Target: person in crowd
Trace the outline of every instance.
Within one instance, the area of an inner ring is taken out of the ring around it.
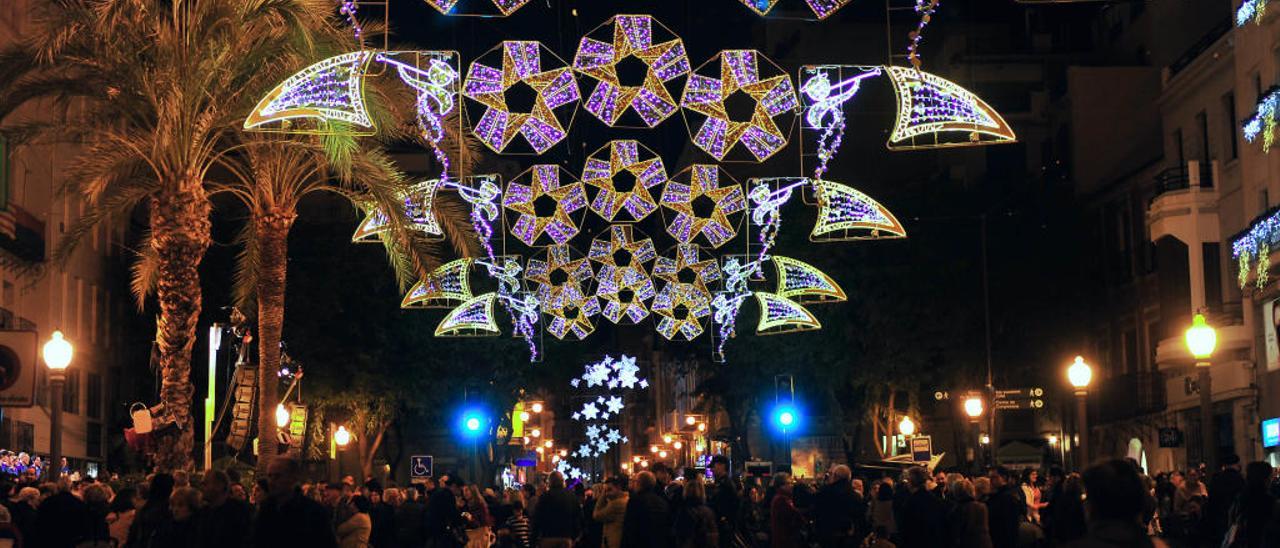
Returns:
[[[852,480],[852,473],[849,467],[844,465],[836,465],[830,472],[828,482],[817,492],[814,510],[815,532],[820,543],[824,546],[846,546],[853,542],[857,524],[861,515],[865,515],[866,509],[860,494],[855,490]]]
[[[468,548],[487,548],[491,543],[492,535],[492,521],[487,503],[478,485],[472,484],[465,488],[463,497],[465,510],[466,532],[468,539],[467,544]]]
[[[670,508],[667,502],[657,491],[656,479],[651,472],[643,471],[634,476],[631,496],[627,502],[623,522],[622,547],[627,548],[651,548],[668,547],[672,545]]]
[[[500,535],[501,541],[499,545],[512,548],[530,548],[530,523],[525,514],[523,503],[517,495],[510,504],[510,514],[503,523],[501,528],[504,533]]]
[[[1146,491],[1138,471],[1130,462],[1120,459],[1113,459],[1098,463],[1086,470],[1083,476],[1088,524],[1088,531],[1084,537],[1066,545],[1070,548],[1153,548],[1166,546],[1163,542],[1148,535],[1141,522],[1145,501]]]
[[[267,470],[268,494],[263,499],[253,526],[253,546],[306,546],[314,548],[337,548],[336,539],[329,512],[319,503],[303,496],[299,488],[299,464],[294,459],[273,459]]]
[[[119,490],[112,499],[105,520],[108,526],[109,534],[117,546],[124,546],[128,539],[128,532],[137,512],[137,508],[141,507],[142,499],[135,488],[126,486]]]
[[[782,472],[773,477],[772,485],[774,494],[769,506],[770,510],[770,541],[771,548],[798,548],[802,546],[801,539],[802,530],[804,525],[804,517],[795,506],[793,498],[794,482],[789,474]]]
[[[143,545],[155,548],[181,548],[202,546],[202,539],[198,530],[196,515],[201,505],[200,492],[189,486],[184,487],[175,487],[170,495],[169,506],[172,518],[157,532],[150,543]]]
[[[1033,468],[1027,468],[1022,471],[1021,480],[1019,485],[1023,500],[1026,506],[1026,513],[1028,521],[1035,524],[1040,525],[1041,521],[1040,511],[1047,505],[1042,500],[1041,490],[1039,486],[1039,482],[1038,471]]]
[[[52,548],[73,547],[79,542],[89,538],[89,521],[87,505],[72,493],[72,485],[69,478],[59,478],[55,486],[55,492],[43,500],[37,508],[33,540],[33,545]]]
[[[881,536],[886,539],[896,535],[897,529],[895,517],[892,506],[893,502],[894,492],[891,482],[881,481],[875,485],[875,496],[871,504],[871,518],[873,530],[879,530],[885,532]]]
[[[1199,473],[1192,471],[1185,474],[1178,474],[1178,477],[1184,477],[1182,484],[1175,490],[1173,508],[1175,514],[1184,517],[1189,521],[1198,521],[1203,514],[1203,507],[1208,498],[1208,491]]]
[[[625,480],[616,476],[604,484],[604,490],[592,513],[592,518],[602,526],[601,548],[622,548],[623,522],[629,498]]]
[[[38,489],[30,486],[24,486],[19,489],[13,504],[9,506],[14,523],[25,538],[30,539],[34,538],[35,530],[36,512],[39,502],[40,493]]]
[[[230,479],[225,472],[213,470],[205,473],[201,482],[201,492],[205,505],[200,511],[197,517],[197,528],[201,539],[209,546],[242,546],[247,538],[251,521],[252,512],[248,504],[231,498]]]
[[[705,485],[701,477],[694,475],[686,479],[680,499],[681,503],[673,513],[673,529],[676,545],[681,548],[693,548],[718,546],[718,525],[715,514],[706,504]]]
[[[605,493],[605,486],[602,482],[594,485],[589,489],[584,489],[580,498],[584,525],[580,540],[575,544],[575,548],[599,548],[602,544],[603,524],[593,518],[595,508],[600,503],[600,497]]]
[[[396,505],[391,501],[400,499],[399,490],[391,486],[383,488],[374,481],[371,486],[370,497],[372,504],[369,514],[372,524],[370,544],[373,548],[393,548],[397,547],[396,537],[398,528],[395,522]]]
[[[388,497],[384,494],[384,499],[391,503],[395,509],[396,541],[397,545],[403,548],[407,548],[423,546],[426,542],[425,527],[425,506],[422,501],[417,495],[417,489],[411,486],[397,496]]]
[[[709,497],[709,505],[717,517],[719,532],[718,536],[721,547],[732,546],[740,524],[741,500],[738,485],[732,476],[729,459],[722,455],[716,455],[710,460],[714,479],[714,491]],[[767,500],[763,500],[761,506],[768,504]]]
[[[442,476],[428,499],[424,516],[427,541],[433,546],[445,548],[465,545],[465,533],[462,527],[462,519],[459,507],[464,482],[457,477]]]
[[[565,488],[565,478],[559,471],[551,473],[548,479],[548,490],[538,498],[538,502],[533,515],[532,534],[538,541],[539,548],[570,548],[581,531],[581,509],[577,497]]]
[[[1229,512],[1227,535],[1232,539],[1223,539],[1233,541],[1232,547],[1251,548],[1261,548],[1268,524],[1276,508],[1276,499],[1270,492],[1273,468],[1268,463],[1259,461],[1249,463],[1246,468],[1245,477],[1245,488],[1233,505]]]
[[[372,505],[370,499],[362,495],[350,496],[350,503],[353,513],[344,521],[336,526],[335,531],[339,548],[368,548],[372,529],[372,522],[369,513]]]
[[[1087,528],[1084,505],[1083,481],[1079,474],[1073,473],[1064,479],[1061,495],[1055,501],[1052,507],[1054,527],[1052,531],[1052,539],[1059,544],[1064,544],[1083,537]]]
[[[1018,548],[1019,526],[1025,515],[1025,504],[1019,496],[1020,491],[1012,482],[1011,471],[1003,466],[996,466],[991,469],[988,476],[992,490],[986,501],[989,518],[989,530],[994,548]]]
[[[900,528],[901,547],[906,548],[925,548],[943,546],[946,542],[946,507],[930,489],[931,479],[926,468],[915,466],[907,470],[908,497],[903,505],[901,523],[910,525]]]
[[[972,482],[965,477],[950,478],[947,490],[948,499],[953,505],[946,518],[947,526],[947,546],[954,548],[993,548],[988,526],[988,513],[985,505],[976,500],[976,493]]]
[[[1057,497],[1061,495],[1065,473],[1062,467],[1054,465],[1049,468],[1046,478],[1046,482],[1042,492],[1042,500],[1044,505],[1040,513],[1040,519],[1045,531],[1047,537],[1052,537],[1054,504]]]
[[[106,519],[109,512],[109,506],[111,495],[109,486],[99,483],[92,483],[84,487],[81,494],[85,507],[86,527],[85,536],[80,542],[85,543],[109,543],[111,539],[109,528]]]
[[[1222,469],[1210,479],[1207,489],[1208,497],[1203,512],[1203,531],[1210,540],[1223,538],[1227,529],[1228,514],[1232,505],[1244,490],[1245,481],[1240,469],[1240,458],[1235,455],[1227,455],[1223,460]]]

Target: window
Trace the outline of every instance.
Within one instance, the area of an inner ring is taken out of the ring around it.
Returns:
[[[102,377],[99,373],[87,372],[86,391],[86,416],[95,419],[100,419],[102,416],[103,394],[103,386]]]
[[[85,302],[85,284],[83,278],[76,277],[75,281],[74,296],[72,302],[72,306],[74,326],[73,336],[79,338],[83,337],[84,316]]]
[[[91,343],[98,343],[99,309],[99,304],[100,292],[96,283],[91,283],[90,287],[88,305],[89,310],[88,314],[89,322],[89,338]]]
[[[79,414],[80,410],[80,375],[78,370],[68,369],[65,373],[66,378],[63,390],[63,412],[74,414]]]
[[[1201,161],[1201,167],[1202,173],[1206,173],[1210,170],[1208,164],[1212,157],[1210,151],[1209,125],[1206,112],[1202,111],[1196,114],[1196,122],[1199,129],[1200,143],[1201,147],[1199,160]]]
[[[1140,369],[1137,330],[1131,329],[1123,332],[1124,358],[1124,364],[1123,368],[1125,373],[1129,373],[1134,372]]]
[[[1184,149],[1183,135],[1182,128],[1177,128],[1172,135],[1172,145],[1174,149],[1174,155],[1178,161],[1178,166],[1182,168],[1186,168],[1186,161]]]
[[[1230,92],[1223,97],[1222,101],[1226,122],[1225,127],[1227,135],[1228,149],[1228,160],[1234,160],[1238,158],[1238,123],[1236,112],[1234,92]]]
[[[92,421],[87,424],[86,433],[86,457],[90,459],[102,458],[103,445],[102,441],[103,435],[102,423]]]

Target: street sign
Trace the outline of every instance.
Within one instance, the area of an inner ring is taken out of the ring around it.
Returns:
[[[1181,447],[1183,443],[1183,435],[1180,429],[1173,427],[1159,428],[1158,435],[1159,447],[1164,448],[1172,448]]]
[[[911,438],[912,460],[916,462],[929,462],[932,457],[931,437],[926,435],[922,435]]]
[[[950,400],[950,395],[948,391],[935,391],[934,396],[935,400],[939,401]]]
[[[998,411],[1006,410],[1027,409],[1042,409],[1045,404],[1043,399],[995,399],[993,408]]]
[[[1040,387],[1033,387],[1029,388],[995,390],[996,399],[1035,399],[1042,398],[1045,393],[1044,389]]]
[[[410,476],[411,480],[416,479],[424,479],[433,476],[433,456],[429,455],[415,455],[410,457]]]

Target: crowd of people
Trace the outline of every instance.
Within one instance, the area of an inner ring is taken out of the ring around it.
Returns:
[[[0,482],[0,546],[70,548],[117,547],[142,548],[194,547],[491,548],[824,547],[909,548],[1174,547],[1255,548],[1280,546],[1280,509],[1275,471],[1265,462],[1250,463],[1241,473],[1239,459],[1231,459],[1214,475],[1200,471],[1147,475],[1131,460],[1104,461],[1076,475],[1051,467],[1042,479],[1036,470],[1013,471],[997,465],[983,475],[931,472],[919,466],[902,473],[859,478],[846,465],[833,466],[820,481],[797,481],[783,472],[767,477],[733,478],[727,459],[715,457],[708,478],[691,469],[678,472],[659,463],[630,477],[615,476],[597,484],[569,483],[558,472],[519,487],[493,490],[447,475],[404,487],[345,479],[334,483],[307,483],[297,462],[279,458],[247,490],[238,474],[212,470],[195,479],[185,472],[153,474],[136,486],[63,476],[56,482],[38,483],[25,474]]]

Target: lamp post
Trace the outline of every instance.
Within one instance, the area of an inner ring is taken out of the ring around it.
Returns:
[[[1201,418],[1201,434],[1204,458],[1209,473],[1215,473],[1217,466],[1217,447],[1214,439],[1212,400],[1212,390],[1210,370],[1210,359],[1216,346],[1217,339],[1215,330],[1207,322],[1203,314],[1196,314],[1193,319],[1193,325],[1185,332],[1185,339],[1188,350],[1195,359],[1195,364],[1198,375],[1198,385],[1200,396]]]
[[[913,420],[908,415],[904,415],[897,426],[899,433],[904,440],[908,440],[915,435],[917,428]],[[908,446],[908,453],[912,452]]]
[[[970,422],[971,435],[969,436],[970,442],[978,437],[978,433],[979,423],[984,413],[984,403],[981,397],[972,396],[963,401],[963,409]],[[973,465],[976,470],[979,466],[979,449],[974,449]]]
[[[1076,463],[1077,468],[1081,470],[1087,467],[1090,458],[1089,451],[1089,434],[1087,418],[1087,401],[1088,389],[1093,375],[1091,366],[1086,363],[1082,356],[1077,356],[1072,364],[1068,367],[1067,374],[1069,382],[1073,387],[1077,402],[1077,429],[1079,440],[1077,452],[1079,456]]]
[[[63,392],[63,387],[65,379],[65,372],[71,361],[73,354],[73,347],[63,336],[61,331],[55,330],[52,334],[50,340],[43,345],[42,352],[43,358],[50,371],[51,409],[50,461],[46,468],[46,473],[52,472],[55,479],[60,476],[62,455],[61,444],[61,420]]]

